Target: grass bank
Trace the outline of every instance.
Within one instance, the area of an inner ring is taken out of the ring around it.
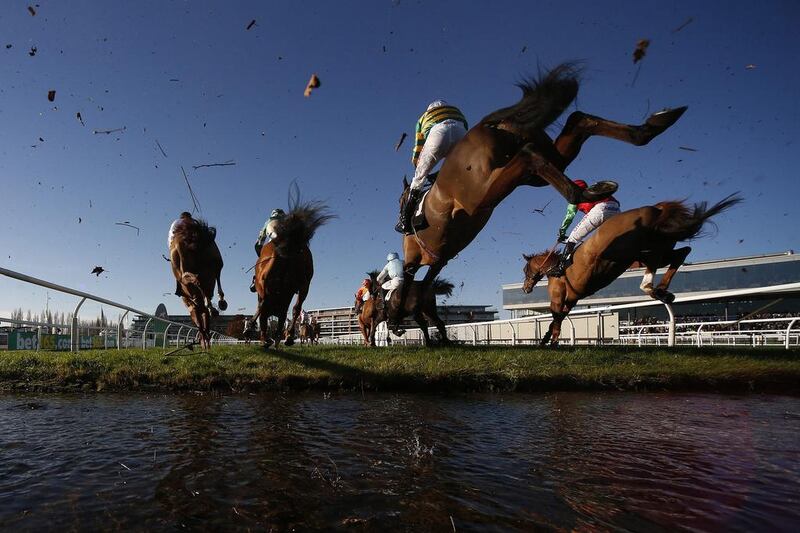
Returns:
[[[172,391],[215,390],[225,392],[241,392],[293,390],[450,391],[629,390],[702,390],[706,391],[800,393],[800,351],[772,349],[689,348],[653,349],[618,347],[592,347],[548,349],[512,347],[479,347],[463,346],[431,349],[400,347],[383,349],[337,346],[295,347],[264,351],[254,346],[220,346],[207,353],[165,356],[163,349],[93,350],[76,354],[60,352],[0,352],[0,391]]]

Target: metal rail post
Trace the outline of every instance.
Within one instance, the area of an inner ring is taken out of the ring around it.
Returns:
[[[575,346],[576,342],[576,337],[574,324],[568,314],[565,318],[569,324],[570,326],[570,346]]]
[[[117,349],[120,350],[121,348],[121,335],[122,325],[125,319],[129,312],[127,309],[120,319],[118,323],[117,330]]]
[[[86,297],[82,297],[75,309],[72,320],[71,335],[71,348],[73,352],[79,351],[80,338],[78,328],[78,313],[81,307],[86,300]]]
[[[510,323],[509,325],[511,329],[511,342],[512,346],[516,346],[517,344],[517,338],[516,331],[514,325],[514,323]]]
[[[142,334],[142,349],[146,349],[146,337],[147,329],[149,325],[152,321],[152,318],[149,318],[145,324]]]
[[[189,340],[189,336],[192,330],[192,328],[189,328],[188,332],[187,330],[187,334],[185,340],[185,344],[188,344]]]
[[[167,324],[167,326],[163,334],[162,345],[162,346],[165,350],[167,346],[167,342],[168,332],[172,324]]]
[[[697,345],[698,347],[702,346],[702,339],[701,332],[705,324],[701,324],[698,328],[696,333],[697,339]]]
[[[181,334],[184,327],[185,326],[181,325],[176,336],[176,346],[178,346],[180,342]]]
[[[676,322],[674,313],[671,304],[664,302],[664,305],[668,313],[669,318],[668,335],[668,346],[671,347],[675,345],[676,334],[675,332],[676,326]],[[697,334],[699,335],[699,329]]]
[[[789,350],[790,346],[790,332],[793,326],[798,319],[795,319],[790,321],[788,326],[786,330],[785,343],[785,349]]]

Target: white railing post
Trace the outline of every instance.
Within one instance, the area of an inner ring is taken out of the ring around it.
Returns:
[[[472,332],[472,343],[473,345],[477,345],[477,335],[476,331],[475,326],[470,326],[470,328]]]
[[[121,337],[122,323],[123,325],[125,319],[129,312],[127,309],[120,319],[118,323],[117,330],[117,350],[121,349]]]
[[[702,346],[702,339],[701,332],[705,324],[701,324],[698,328],[696,333],[697,339],[697,345],[698,347]]]
[[[570,346],[575,346],[576,344],[576,339],[575,328],[573,323],[568,314],[565,318],[569,324],[570,328]]]
[[[794,319],[790,321],[785,334],[785,349],[789,350],[790,346],[790,332],[793,326],[798,319]]]
[[[176,336],[176,346],[178,346],[180,342],[182,330],[183,330],[185,326],[181,325]]]
[[[675,341],[676,335],[675,331],[676,325],[675,315],[674,314],[671,305],[668,303],[664,302],[664,305],[667,311],[669,317],[668,334],[668,346],[671,347],[675,345]]]
[[[187,332],[186,336],[185,341],[184,343],[187,344],[189,343],[189,336],[193,328],[190,327]]]
[[[512,346],[516,346],[517,344],[517,338],[516,331],[514,325],[514,323],[510,323],[509,325],[511,329],[511,342]]]
[[[146,338],[147,330],[149,325],[152,321],[154,319],[150,318],[149,318],[145,324],[142,334],[142,349],[146,349]]]
[[[79,351],[80,337],[80,333],[78,330],[78,313],[81,307],[86,300],[86,297],[83,297],[79,302],[75,308],[72,320],[71,335],[71,348],[73,352]]]
[[[163,334],[162,345],[162,346],[165,350],[167,346],[167,342],[168,332],[172,324],[167,324],[167,326]]]

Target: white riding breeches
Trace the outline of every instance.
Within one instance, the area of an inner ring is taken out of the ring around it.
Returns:
[[[394,291],[402,287],[403,282],[403,278],[391,278],[382,284],[382,288],[388,291],[385,300],[386,302],[390,301]]]
[[[414,191],[422,188],[428,175],[439,161],[443,160],[457,143],[462,139],[467,132],[462,123],[454,120],[447,120],[433,126],[429,132],[418,159],[414,177],[410,186]]]
[[[572,231],[567,239],[567,242],[577,243],[582,242],[585,237],[604,222],[620,212],[620,207],[618,202],[612,201],[608,201],[597,204],[587,213],[584,216],[580,222]]]

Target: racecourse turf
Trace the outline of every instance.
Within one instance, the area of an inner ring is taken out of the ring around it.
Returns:
[[[265,350],[256,345],[215,346],[209,353],[185,350],[169,356],[164,349],[87,350],[76,353],[14,351],[0,352],[0,391],[203,391],[238,392],[311,390],[442,392],[498,392],[556,390],[686,390],[800,393],[800,350],[710,347],[648,348],[610,346],[545,349],[530,347],[487,347],[457,346],[434,348],[410,347],[370,348],[351,346],[297,346]]]

